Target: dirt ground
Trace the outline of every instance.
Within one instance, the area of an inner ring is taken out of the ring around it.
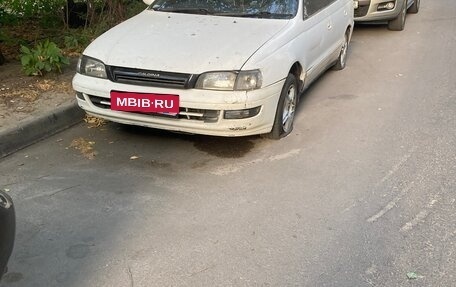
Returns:
[[[74,94],[71,85],[71,81],[75,71],[77,59],[73,58],[70,65],[63,69],[62,74],[54,73],[49,73],[42,77],[34,76],[27,76],[22,72],[20,63],[16,61],[12,61],[0,66],[0,129],[4,129],[14,125],[18,122],[26,119],[30,117],[38,116],[42,113],[74,99]]]

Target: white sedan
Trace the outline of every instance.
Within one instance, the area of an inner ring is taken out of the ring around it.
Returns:
[[[145,11],[113,28],[98,38],[88,46],[80,60],[73,84],[79,106],[89,114],[116,122],[182,132],[222,136],[243,136],[257,134],[267,134],[272,138],[279,139],[292,131],[296,106],[300,93],[322,73],[330,67],[342,70],[345,66],[348,46],[353,26],[353,0],[287,0],[283,1],[267,0],[249,1],[229,0],[198,1],[186,0],[144,0],[149,6]]]

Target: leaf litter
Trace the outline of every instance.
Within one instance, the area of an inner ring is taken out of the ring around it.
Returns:
[[[103,126],[107,123],[104,119],[96,117],[90,115],[86,115],[84,119],[84,123],[85,121],[88,125],[88,128],[97,128]]]
[[[69,147],[79,151],[84,157],[91,160],[94,159],[97,154],[93,147],[96,143],[93,141],[89,141],[81,137],[80,138],[74,139],[71,143]]]
[[[420,278],[424,278],[424,276],[420,275],[415,272],[409,272],[406,274],[407,278],[407,279],[412,280],[418,279]]]

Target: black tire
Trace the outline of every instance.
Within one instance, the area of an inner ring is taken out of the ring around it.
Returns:
[[[419,11],[420,4],[420,0],[414,0],[414,2],[410,8],[409,7],[409,12],[412,14],[417,14]]]
[[[407,6],[407,0],[403,0],[403,5],[401,11],[398,16],[394,19],[389,21],[388,24],[388,29],[394,31],[401,31],[404,29],[406,20]]]
[[[8,261],[13,249],[15,233],[15,215],[14,206],[11,198],[7,194],[0,191],[0,253],[0,279],[7,269],[6,269]]]
[[[272,129],[270,133],[266,135],[268,138],[277,140],[286,136],[292,131],[297,102],[298,102],[299,89],[298,82],[296,78],[293,74],[289,74],[287,77],[283,87],[281,93],[277,106],[276,113]],[[285,115],[286,109],[288,114]],[[284,116],[288,117],[285,120]]]
[[[345,68],[348,55],[349,39],[349,31],[348,29],[344,37],[344,43],[342,47],[338,58],[336,64],[332,67],[334,71],[335,70],[342,70]]]

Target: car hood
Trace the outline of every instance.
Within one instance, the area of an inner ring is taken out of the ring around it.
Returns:
[[[199,74],[207,71],[222,70],[240,70],[250,56],[288,24],[289,20],[243,18],[158,12],[146,10],[138,15],[113,28],[92,42],[84,52],[85,55],[99,59],[108,65],[152,70]]]

